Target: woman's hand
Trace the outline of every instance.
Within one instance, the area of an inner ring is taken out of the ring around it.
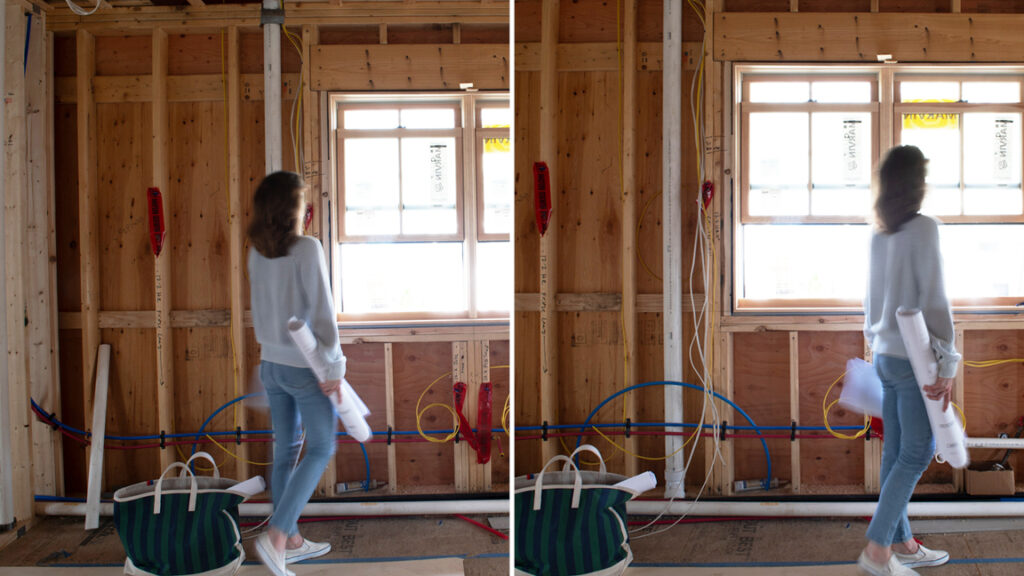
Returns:
[[[928,398],[932,400],[942,400],[943,412],[947,409],[950,404],[954,379],[950,378],[937,378],[936,382],[930,386],[924,386],[923,390]]]
[[[320,382],[319,386],[324,395],[330,397],[334,395],[337,395],[339,405],[342,397],[340,393],[341,379],[337,379],[335,380],[331,380],[324,382]]]

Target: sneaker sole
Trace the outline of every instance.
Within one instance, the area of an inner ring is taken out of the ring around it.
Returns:
[[[312,552],[297,556],[286,557],[286,564],[296,563],[320,557],[329,553],[333,547],[328,546],[321,551]]]
[[[926,561],[903,563],[903,565],[909,568],[933,567],[943,565],[949,561],[949,555],[947,554],[946,556],[940,559],[930,561]]]
[[[279,573],[272,563],[272,561],[268,554],[264,549],[261,539],[257,539],[254,545],[254,547],[261,561],[261,563],[277,576],[292,576],[291,571],[287,570],[283,573]]]

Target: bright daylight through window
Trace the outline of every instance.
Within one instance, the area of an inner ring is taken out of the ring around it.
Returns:
[[[1024,195],[1021,184],[1024,71],[1003,68],[980,73],[975,70],[888,65],[858,68],[788,69],[781,67],[739,67],[736,88],[738,171],[735,220],[734,305],[737,310],[858,310],[865,290],[872,201],[871,186],[875,167],[889,148],[903,143],[918,146],[929,160],[926,198],[922,211],[939,218],[947,288],[954,305],[988,308],[1014,306],[1024,300],[1024,259],[1019,258],[1019,247],[1024,244]]]
[[[511,112],[507,95],[470,93],[454,95],[426,95],[364,98],[337,94],[333,99],[339,239],[336,262],[339,268],[339,310],[348,317],[383,315],[400,318],[446,317],[451,318],[506,317],[511,307],[512,257],[509,236],[512,224],[512,155],[510,139]]]

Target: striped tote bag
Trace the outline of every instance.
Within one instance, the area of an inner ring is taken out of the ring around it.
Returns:
[[[515,544],[515,571],[517,576],[620,576],[632,560],[626,523],[626,502],[638,495],[631,490],[613,486],[626,477],[607,472],[597,449],[589,445],[583,445],[570,456],[559,455],[552,458],[536,476],[524,476],[516,479],[514,500]],[[594,452],[600,461],[600,471],[580,471],[572,459],[582,451]],[[562,471],[548,472],[548,468],[559,462],[565,463]]]
[[[265,485],[261,476],[242,483],[221,477],[213,464],[213,476],[196,476],[189,468],[194,459],[203,458],[212,463],[214,459],[204,452],[198,452],[188,462],[171,464],[155,482],[142,482],[116,490],[114,497],[114,523],[127,555],[124,572],[130,575],[151,576],[230,576],[237,572],[245,559],[238,526],[238,505],[250,496],[263,490]],[[182,469],[181,477],[167,477],[175,469]]]

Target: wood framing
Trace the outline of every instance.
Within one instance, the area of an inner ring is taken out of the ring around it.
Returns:
[[[26,252],[27,256],[24,279],[26,288],[27,350],[29,395],[41,397],[48,406],[59,406],[59,387],[57,381],[55,326],[55,267],[51,256],[55,248],[51,236],[55,231],[51,223],[52,180],[50,173],[49,143],[53,124],[48,97],[50,88],[45,13],[32,20],[27,59],[23,64],[25,129],[24,145],[26,166],[25,197]],[[60,434],[29,415],[31,431],[32,455],[31,462],[33,491],[38,494],[56,494],[62,491]]]
[[[227,85],[224,94],[227,116],[226,121],[227,143],[227,180],[229,213],[230,317],[230,336],[232,348],[232,377],[235,397],[245,393],[246,354],[244,293],[246,281],[244,244],[246,224],[242,208],[241,171],[241,83],[239,45],[239,32],[237,27],[229,27],[227,33],[227,65],[226,75]],[[250,474],[250,455],[249,444],[242,443],[236,447],[239,478],[248,478]],[[235,425],[242,430],[248,430],[247,412],[241,404],[236,403],[233,408]],[[333,481],[329,488],[332,496],[334,487]]]
[[[620,165],[622,216],[623,227],[622,242],[622,327],[624,343],[624,358],[625,366],[623,387],[638,383],[638,342],[636,338],[636,315],[637,299],[635,234],[631,233],[636,228],[636,186],[635,154],[636,80],[637,40],[636,34],[637,0],[627,0],[625,6],[622,59],[620,86],[621,110],[621,146]],[[638,468],[637,457],[626,457],[626,475],[631,477],[637,474]],[[637,422],[637,401],[627,399],[627,418]],[[634,436],[626,440],[626,446],[630,453],[637,454],[638,439]]]
[[[557,309],[554,303],[557,291],[559,214],[557,208],[552,211],[547,232],[541,237],[539,266],[540,274],[540,421],[547,423],[558,423],[558,386],[559,378]],[[556,59],[556,47],[558,40],[559,0],[543,0],[542,15],[540,126],[540,161],[546,164],[551,185],[555,190],[559,189],[557,144],[558,108],[558,89]],[[544,442],[542,446],[542,459],[545,463],[556,454],[554,442]],[[557,194],[552,193],[552,199],[557,198]]]
[[[1024,22],[1024,14],[973,14],[969,17],[958,14],[869,13],[714,13],[714,25],[717,31],[714,42],[714,59],[723,61],[877,62],[877,54],[890,54],[895,61],[948,63],[965,62],[1006,62],[1008,54],[1024,54],[1024,41],[1016,31]]]
[[[77,92],[80,96],[77,103],[79,191],[79,230],[81,294],[83,369],[83,404],[84,420],[89,422],[93,401],[92,378],[95,371],[95,353],[100,343],[99,318],[99,264],[98,211],[96,169],[97,157],[95,119],[95,104],[92,97],[92,81],[95,74],[95,40],[92,34],[83,29],[76,32],[77,74]]]
[[[461,84],[470,83],[478,90],[505,90],[509,89],[510,59],[508,45],[448,44],[444,45],[373,45],[361,46],[321,45],[311,52],[312,86],[314,90],[355,91],[366,90],[459,90]]]
[[[159,255],[154,257],[154,281],[156,312],[155,317],[158,423],[159,430],[170,432],[175,431],[174,408],[174,360],[170,318],[171,310],[170,296],[172,289],[171,261],[173,257],[172,242],[166,242]],[[166,96],[168,57],[168,43],[166,30],[156,28],[152,35],[152,142],[153,186],[161,191],[163,206],[168,207],[172,205],[168,183],[169,174],[168,161],[168,117]],[[174,452],[161,450],[161,467],[165,468],[175,461]]]
[[[792,421],[799,425],[801,421],[800,414],[800,377],[799,368],[800,364],[799,349],[799,332],[789,332],[790,398],[790,414]],[[800,439],[794,439],[791,444],[791,490],[796,493],[801,491],[801,462]]]
[[[384,363],[385,371],[385,397],[386,423],[390,431],[395,429],[394,365],[393,352],[393,343],[384,343],[385,355]],[[397,490],[397,460],[396,445],[389,442],[387,446],[388,478],[388,492],[394,494]]]
[[[96,34],[119,35],[160,27],[176,32],[212,33],[229,26],[236,26],[242,29],[257,29],[260,24],[260,5],[210,5],[199,8],[179,6],[125,6],[102,10],[88,17],[80,17],[63,8],[52,10],[50,29],[56,32],[86,30]],[[506,2],[471,2],[443,1],[410,3],[400,2],[375,3],[373,9],[368,10],[365,4],[346,2],[340,5],[316,3],[286,7],[288,25],[321,24],[328,20],[333,24],[449,24],[456,22],[467,24],[508,24],[509,8]]]

